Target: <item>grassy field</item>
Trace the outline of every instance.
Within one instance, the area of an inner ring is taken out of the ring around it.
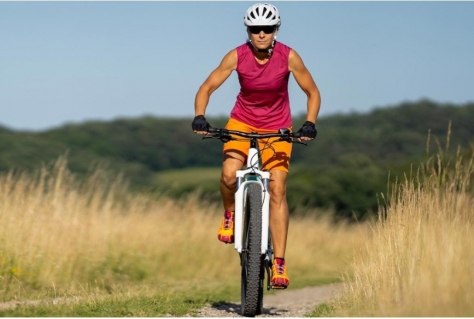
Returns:
[[[201,197],[204,201],[216,203],[220,203],[219,180],[220,182],[221,168],[219,167],[200,167],[196,168],[188,168],[164,171],[155,174],[156,188],[155,192],[158,192],[162,196],[167,196],[176,199],[193,194]]]
[[[174,185],[196,185],[201,182],[206,182],[210,181],[218,184],[221,172],[221,167],[205,167],[199,168],[191,167],[193,168],[188,168],[172,170],[167,170],[156,174],[156,177],[159,182],[163,182],[167,184]]]
[[[232,246],[217,242],[216,233],[221,217],[221,206],[202,200],[198,192],[176,201],[159,194],[137,194],[129,191],[124,181],[97,168],[85,179],[79,179],[65,169],[66,163],[61,159],[52,167],[46,167],[35,175],[12,173],[0,175],[0,316],[47,316],[121,317],[126,316],[185,316],[205,305],[240,300],[240,271],[238,255]],[[318,211],[291,216],[287,258],[292,289],[344,280],[346,289],[338,300],[316,308],[312,316],[394,316],[398,317],[437,316],[473,316],[474,278],[474,244],[472,230],[474,223],[474,194],[472,190],[474,179],[474,157],[449,159],[439,154],[401,181],[391,186],[390,198],[379,208],[380,220],[357,225],[335,225],[322,217],[330,214]],[[169,172],[170,180],[179,180],[183,176],[193,177],[192,172]]]
[[[196,194],[174,201],[158,194],[151,196],[131,193],[121,179],[110,175],[99,168],[94,170],[85,180],[77,178],[65,169],[65,162],[62,158],[52,167],[46,167],[35,175],[11,173],[0,176],[0,297],[3,302],[0,306],[0,316],[163,316],[167,314],[181,316],[200,308],[206,303],[240,300],[240,275],[239,258],[232,246],[219,243],[216,235],[221,217],[222,207],[206,202]],[[342,280],[343,273],[348,267],[356,251],[366,243],[368,231],[365,225],[352,226],[342,225],[335,226],[315,213],[291,219],[287,257],[292,289]],[[43,300],[33,306],[24,301]],[[21,302],[18,307],[7,307],[13,302]],[[58,297],[60,302],[52,303]]]
[[[363,249],[356,254],[349,272],[351,279],[345,282],[345,294],[337,301],[317,308],[312,316],[403,317],[474,317],[474,237],[473,233],[474,221],[474,193],[472,187],[474,180],[474,157],[466,158],[447,159],[440,153],[422,166],[404,181],[394,185],[389,205],[386,210],[380,209],[380,216],[383,221],[374,225],[371,234],[372,240],[368,241]]]

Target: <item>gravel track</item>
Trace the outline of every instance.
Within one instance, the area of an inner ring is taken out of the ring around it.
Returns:
[[[255,317],[304,317],[304,315],[312,312],[317,305],[328,301],[335,297],[342,287],[341,283],[306,288],[295,290],[289,290],[277,291],[272,295],[264,295],[263,306],[265,307],[262,314]],[[240,310],[240,302],[234,302],[221,304],[214,306],[208,305],[200,310],[195,314],[199,317],[241,317]]]

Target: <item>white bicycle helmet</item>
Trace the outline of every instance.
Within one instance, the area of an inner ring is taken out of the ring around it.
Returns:
[[[247,26],[275,26],[280,27],[281,23],[280,15],[276,7],[270,4],[266,3],[259,3],[251,6],[247,11],[244,17],[244,24]]]

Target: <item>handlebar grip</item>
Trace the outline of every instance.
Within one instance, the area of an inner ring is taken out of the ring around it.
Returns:
[[[301,137],[301,133],[299,132],[294,132],[290,135],[292,135],[292,137],[296,138],[300,138]]]

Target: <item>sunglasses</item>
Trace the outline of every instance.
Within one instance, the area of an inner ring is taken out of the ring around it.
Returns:
[[[262,31],[266,34],[270,34],[274,32],[275,30],[275,26],[250,26],[249,29],[250,33],[254,34],[258,34]]]

